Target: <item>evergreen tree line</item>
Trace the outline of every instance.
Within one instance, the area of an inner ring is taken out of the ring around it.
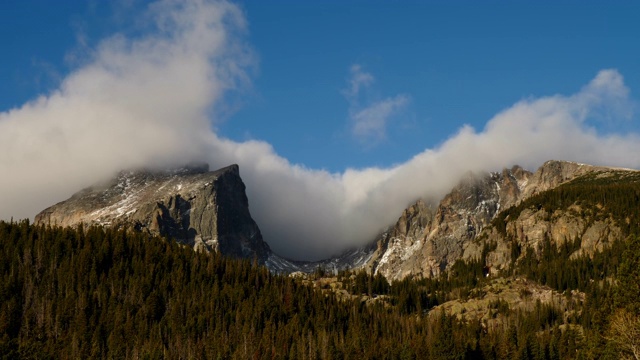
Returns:
[[[382,304],[367,305],[359,300],[342,302],[334,296],[320,293],[290,277],[273,274],[248,260],[230,259],[214,253],[198,253],[173,241],[120,230],[96,227],[76,229],[30,225],[27,220],[16,223],[0,222],[0,275],[0,354],[7,359],[155,358],[244,359],[252,358],[289,359],[421,358],[456,355],[458,359],[477,348],[479,324],[467,325],[446,317],[430,323],[421,317],[402,315]],[[457,335],[447,338],[448,347],[443,348],[439,338],[442,328]]]
[[[624,237],[634,234],[640,234],[640,182],[640,173],[620,171],[622,172],[592,173],[577,178],[567,183],[550,190],[539,193],[523,201],[517,205],[504,210],[491,223],[506,238],[506,224],[508,220],[517,218],[523,210],[531,208],[539,210],[544,209],[550,216],[555,210],[566,211],[573,211],[569,208],[577,204],[581,210],[580,216],[590,221],[599,220],[610,218],[621,228]]]
[[[603,337],[591,348],[586,348],[585,335],[567,324],[552,306],[539,305],[533,313],[514,312],[502,329],[487,330],[479,321],[459,321],[443,313],[427,315],[426,311],[445,299],[437,297],[460,283],[445,280],[406,280],[390,284],[369,276],[365,286],[388,291],[393,305],[383,302],[367,305],[359,300],[347,301],[316,291],[293,278],[274,274],[250,261],[227,258],[214,253],[198,253],[174,242],[125,231],[95,227],[76,229],[36,226],[24,221],[17,223],[0,222],[0,270],[0,352],[3,358],[74,359],[82,358],[311,359],[507,359],[576,359],[576,354],[606,356]],[[628,289],[616,306],[636,310],[638,293]],[[627,254],[626,258],[637,261],[627,267],[627,281],[637,281],[638,258]],[[596,300],[604,301],[610,294],[595,293]],[[479,264],[466,264],[472,269]]]

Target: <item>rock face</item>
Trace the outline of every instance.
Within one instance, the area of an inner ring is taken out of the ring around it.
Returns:
[[[591,172],[604,171],[608,171],[612,170],[611,168],[594,166],[572,162],[564,161],[556,161],[552,160],[544,163],[533,175],[524,188],[519,200],[522,200],[541,192],[554,188],[563,183]]]
[[[574,256],[600,250],[623,234],[611,218],[578,204],[562,211],[527,208],[505,220],[504,229],[499,230],[490,224],[502,211],[578,177],[589,174],[604,174],[632,170],[614,169],[560,161],[548,161],[534,173],[517,166],[494,173],[470,173],[437,204],[430,204],[420,200],[405,209],[395,224],[368,246],[346,252],[341,256],[317,262],[296,262],[282,258],[271,252],[249,212],[245,189],[236,164],[210,173],[207,166],[188,167],[172,171],[127,171],[108,182],[82,190],[67,200],[46,209],[36,216],[35,223],[70,226],[81,223],[111,226],[124,226],[151,234],[170,237],[201,250],[218,250],[224,254],[240,257],[256,258],[272,270],[279,272],[311,272],[320,267],[330,272],[361,268],[384,275],[390,281],[412,276],[427,277],[440,276],[459,259],[467,260],[480,258],[486,245],[491,244],[493,249],[484,254],[492,272],[508,267],[512,262],[513,246],[539,251],[547,238],[557,245],[580,238],[581,247]]]
[[[622,239],[622,231],[611,217],[595,215],[591,210],[574,204],[567,212],[558,210],[551,212],[545,210],[525,209],[516,217],[506,222],[506,232],[502,234],[494,228],[487,229],[482,240],[477,242],[469,243],[463,254],[463,259],[478,258],[485,244],[496,243],[496,248],[488,253],[486,261],[493,274],[508,267],[512,260],[512,247],[516,246],[521,249],[532,249],[536,254],[540,254],[547,239],[559,248],[563,245],[579,239],[581,241],[579,250],[573,253],[571,257],[577,257],[583,254],[591,254],[611,244],[617,239]]]
[[[380,273],[390,280],[397,280],[409,276],[433,277],[442,274],[458,259],[480,258],[484,244],[493,241],[498,247],[489,254],[488,262],[495,266],[492,271],[505,267],[510,261],[510,246],[504,236],[488,225],[500,212],[534,195],[556,187],[579,176],[594,172],[612,170],[608,168],[559,161],[548,161],[534,173],[525,170],[518,166],[495,173],[468,174],[436,207],[419,201],[405,210],[395,225],[378,239],[377,248],[365,267],[369,271]],[[510,239],[516,238],[521,247],[539,248],[544,237],[550,237],[559,244],[579,236],[583,239],[581,251],[592,252],[621,235],[610,219],[590,222],[580,218],[580,208],[573,211],[550,214],[531,210],[523,211],[517,219],[510,219],[507,230]],[[483,234],[484,242],[473,241]]]
[[[123,226],[154,235],[167,236],[200,250],[217,250],[226,255],[238,257],[256,258],[263,264],[271,253],[267,244],[263,241],[259,228],[250,215],[244,184],[240,178],[238,165],[234,165],[215,171],[208,171],[208,165],[199,165],[168,171],[123,171],[110,181],[80,191],[67,200],[45,209],[34,218],[36,223],[64,226],[73,226],[81,223],[90,225]]]
[[[462,256],[465,246],[481,232],[501,209],[513,205],[518,199],[524,187],[532,176],[530,172],[516,166],[511,169],[505,169],[501,173],[469,174],[434,208],[420,200],[406,209],[394,227],[382,236],[378,243],[378,247],[369,264],[368,269],[378,272],[390,280],[398,280],[410,275],[429,277],[438,276]]]

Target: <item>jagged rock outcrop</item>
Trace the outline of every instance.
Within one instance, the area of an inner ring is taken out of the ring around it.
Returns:
[[[580,248],[572,254],[574,258],[584,254],[589,255],[601,250],[623,236],[620,228],[611,217],[594,216],[593,212],[574,204],[568,211],[557,210],[552,212],[542,209],[525,209],[516,217],[508,220],[504,234],[494,228],[487,229],[481,241],[469,243],[462,257],[466,260],[479,257],[485,244],[495,244],[496,248],[487,254],[486,262],[492,273],[496,273],[507,268],[513,259],[512,252],[514,245],[520,249],[532,249],[536,254],[540,254],[547,240],[558,248],[573,241],[580,240]]]
[[[591,172],[612,170],[611,168],[595,166],[573,162],[551,160],[544,163],[533,175],[524,188],[521,196],[519,200],[525,199],[538,193],[554,188],[563,183]]]
[[[170,237],[201,250],[218,250],[227,255],[255,258],[276,272],[312,271],[319,267],[332,272],[347,269],[363,268],[383,275],[389,280],[397,280],[409,276],[433,277],[441,275],[459,259],[476,259],[484,255],[492,273],[511,265],[514,246],[539,251],[547,238],[557,245],[580,238],[581,247],[574,256],[592,253],[621,237],[621,231],[613,219],[601,214],[597,216],[577,203],[568,209],[556,210],[526,208],[508,218],[503,229],[498,229],[490,224],[502,211],[578,177],[588,174],[606,174],[613,171],[628,171],[561,161],[547,161],[534,174],[518,166],[495,173],[470,173],[436,205],[420,200],[406,209],[395,224],[370,245],[349,251],[338,257],[317,262],[295,262],[280,257],[269,250],[249,212],[245,189],[236,164],[210,173],[207,166],[195,166],[172,171],[124,171],[111,181],[82,190],[67,200],[46,209],[36,216],[35,223],[70,226],[82,223],[126,227],[151,234]],[[491,251],[482,253],[487,243],[492,245]]]
[[[64,226],[74,226],[81,223],[89,225],[122,226],[155,235],[167,236],[200,250],[218,250],[223,254],[239,257],[257,258],[263,264],[271,253],[267,244],[263,241],[259,228],[250,215],[244,184],[239,174],[239,168],[236,164],[216,171],[208,171],[208,165],[197,165],[169,171],[154,171],[150,170],[124,171],[108,182],[87,188],[75,194],[69,199],[43,210],[35,218],[36,223]]]
[[[378,242],[378,248],[368,265],[368,269],[380,273],[390,280],[398,280],[410,275],[429,277],[438,276],[457,259],[461,258],[466,243],[475,238],[489,223],[500,209],[513,205],[518,199],[523,188],[533,174],[515,165],[512,169],[504,169],[501,173],[469,174],[444,198],[436,208],[428,205],[421,200],[406,209],[394,227],[383,235]]]
[[[562,161],[547,161],[534,174],[517,166],[498,173],[469,174],[435,207],[419,201],[406,209],[394,226],[380,237],[377,248],[366,267],[369,271],[380,273],[390,280],[395,280],[410,276],[433,277],[441,274],[457,260],[479,258],[484,245],[492,241],[496,247],[489,255],[487,261],[493,265],[492,272],[508,265],[511,259],[511,246],[504,236],[488,225],[500,212],[534,195],[556,187],[568,181],[589,173],[606,171],[612,169]],[[581,252],[593,252],[620,236],[620,232],[614,225],[611,219],[600,219],[596,221],[588,221],[580,217],[580,208],[573,211],[549,214],[539,211],[523,211],[517,219],[510,219],[507,229],[509,239],[517,239],[521,248],[532,247],[538,250],[542,240],[547,236],[561,245],[563,241],[574,240],[577,236],[583,240]],[[484,242],[473,241],[484,231]]]
[[[502,332],[509,313],[520,311],[525,312],[531,312],[542,304],[554,307],[565,320],[576,315],[576,309],[585,302],[585,293],[574,290],[562,293],[523,278],[495,278],[483,286],[474,289],[463,298],[454,299],[434,307],[429,313],[430,317],[439,316],[442,311],[460,320],[479,321],[487,331],[497,330]]]

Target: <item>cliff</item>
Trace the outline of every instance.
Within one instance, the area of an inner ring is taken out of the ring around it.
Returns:
[[[536,250],[540,249],[543,240],[549,238],[561,245],[565,241],[579,239],[583,242],[581,253],[591,253],[621,236],[620,231],[612,219],[606,217],[584,217],[589,210],[578,205],[561,209],[547,209],[528,208],[505,220],[507,229],[501,233],[491,223],[503,212],[537,195],[553,189],[574,179],[591,174],[638,173],[632,170],[606,168],[562,161],[547,161],[534,174],[517,166],[495,173],[470,173],[436,206],[419,201],[407,208],[395,224],[377,240],[377,248],[365,268],[376,273],[380,273],[390,280],[397,280],[408,276],[435,277],[445,272],[459,259],[479,258],[485,245],[492,245],[497,248],[490,253],[487,261],[493,272],[510,266],[513,239],[517,239],[517,246],[522,249],[531,247]]]
[[[200,250],[217,250],[224,254],[239,257],[257,258],[263,264],[270,253],[268,245],[263,241],[259,228],[251,216],[244,183],[240,177],[238,165],[232,165],[216,171],[208,171],[208,164],[171,170],[147,170],[123,171],[110,181],[87,188],[75,194],[70,198],[44,210],[35,217],[35,223],[63,226],[74,226],[82,223],[87,225],[122,226],[154,235],[165,236]]]

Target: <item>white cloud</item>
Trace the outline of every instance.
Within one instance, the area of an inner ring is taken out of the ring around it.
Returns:
[[[436,149],[428,149],[402,164],[388,168],[349,169],[339,174],[298,166],[277,155],[270,145],[261,141],[236,142],[217,136],[211,125],[229,90],[247,85],[252,58],[242,38],[246,20],[237,6],[224,2],[166,0],[152,6],[151,12],[160,30],[132,39],[117,35],[102,42],[88,62],[66,77],[59,89],[22,106],[0,114],[0,218],[33,217],[37,211],[66,198],[74,192],[123,168],[153,164],[175,164],[196,159],[208,161],[213,169],[237,162],[247,187],[251,210],[266,239],[277,253],[300,259],[319,259],[353,246],[371,241],[383,227],[393,223],[408,204],[420,197],[440,198],[467,170],[497,170],[517,163],[532,169],[549,159],[562,159],[613,166],[640,167],[640,136],[635,133],[623,135],[598,133],[587,121],[605,111],[612,116],[628,116],[629,105],[628,92],[621,75],[616,70],[604,70],[574,95],[526,99],[499,113],[480,130],[465,126]],[[369,75],[349,83],[350,92],[357,94],[374,79]]]
[[[375,145],[386,138],[388,124],[391,119],[407,106],[409,102],[409,96],[401,94],[394,97],[390,97],[375,101],[370,101],[365,94],[367,89],[373,84],[374,78],[370,73],[363,71],[361,65],[355,64],[350,67],[350,78],[348,81],[349,87],[342,92],[349,103],[349,116],[351,132],[354,137],[360,141],[370,146]],[[363,102],[361,98],[365,98]]]
[[[350,69],[350,73],[351,77],[348,81],[350,87],[346,89],[342,92],[347,98],[351,100],[356,101],[363,87],[367,87],[371,85],[375,80],[373,76],[369,73],[363,71],[362,66],[358,64],[353,64]]]
[[[204,116],[217,106],[227,90],[241,85],[244,80],[243,64],[247,62],[241,35],[245,26],[243,14],[233,5],[223,2],[209,3],[205,2],[162,1],[154,4],[151,11],[161,30],[132,39],[117,35],[102,41],[85,64],[67,76],[58,89],[18,108],[0,114],[0,149],[5,153],[0,157],[1,189],[0,216],[32,217],[39,208],[60,200],[72,192],[116,171],[120,168],[138,166],[148,163],[179,162],[201,155],[207,143],[211,119]]]
[[[400,110],[405,107],[409,100],[407,96],[403,95],[399,95],[392,98],[388,98],[371,104],[367,107],[357,110],[350,115],[353,121],[352,132],[357,138],[365,140],[367,139],[380,140],[386,138],[386,130],[389,119]]]

